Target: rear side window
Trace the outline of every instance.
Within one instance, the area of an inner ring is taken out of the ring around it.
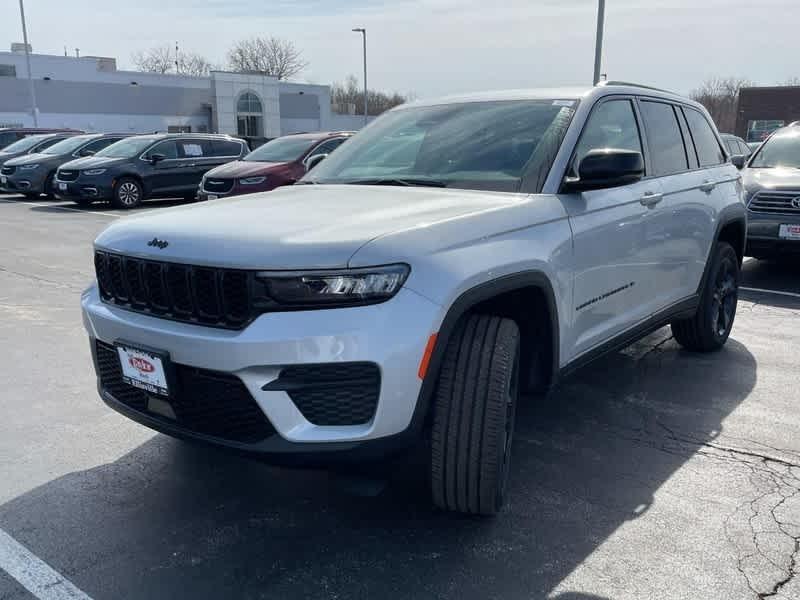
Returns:
[[[212,156],[221,157],[240,156],[242,151],[242,144],[239,142],[227,140],[213,140],[211,143],[211,148]]]
[[[211,146],[210,141],[204,140],[183,140],[177,143],[179,154],[179,158],[198,158],[211,155]]]
[[[696,110],[685,107],[684,112],[686,116],[700,165],[702,167],[720,164],[725,161],[725,156],[710,125],[704,116]]]
[[[652,175],[658,176],[688,170],[687,156],[675,110],[671,104],[648,101],[641,101],[641,108],[642,116],[647,134],[648,145],[652,166]]]
[[[578,166],[582,158],[592,149],[611,148],[642,152],[642,145],[638,126],[632,104],[630,100],[612,100],[604,102],[595,108],[589,118],[576,147],[573,165],[573,175],[577,175]]]

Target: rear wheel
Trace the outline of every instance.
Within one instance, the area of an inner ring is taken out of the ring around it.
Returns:
[[[671,328],[676,341],[686,349],[699,352],[708,352],[718,350],[726,343],[732,328],[737,307],[740,272],[738,257],[732,246],[725,242],[719,242],[714,249],[711,265],[696,314],[691,318],[673,322]]]
[[[486,315],[471,315],[454,334],[446,348],[435,397],[434,417],[431,441],[431,484],[434,503],[442,509],[473,514],[491,515],[499,511],[504,502],[508,476],[518,392],[520,333],[516,323],[509,319]]]
[[[116,183],[112,200],[112,204],[119,208],[129,209],[138,206],[142,201],[143,192],[140,183],[136,180],[132,178],[122,178]]]

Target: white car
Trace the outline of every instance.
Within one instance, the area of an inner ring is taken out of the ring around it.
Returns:
[[[433,500],[440,508],[488,515],[500,510],[505,495],[517,403],[523,392],[543,390],[588,361],[670,323],[679,343],[694,351],[713,351],[724,345],[733,324],[746,228],[740,173],[726,159],[717,130],[701,105],[674,94],[631,84],[610,83],[589,89],[515,91],[454,97],[402,106],[379,117],[293,187],[116,221],[95,240],[96,282],[81,297],[103,401],[126,416],[164,433],[254,453],[271,460],[322,463],[337,460],[366,461],[403,451],[424,438],[430,439]]]

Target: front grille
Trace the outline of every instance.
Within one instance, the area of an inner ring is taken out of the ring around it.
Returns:
[[[124,383],[118,354],[114,346],[97,340],[95,344],[98,373],[102,389],[119,401],[130,408],[171,424],[177,425],[186,430],[226,440],[247,443],[256,443],[274,434],[275,430],[250,394],[243,382],[233,375],[176,364],[173,395],[168,401],[177,419],[173,420],[160,414],[148,411],[149,393]]]
[[[790,191],[761,191],[755,194],[750,201],[748,207],[750,211],[771,214],[800,214],[800,190]]]
[[[16,167],[14,166],[3,166],[0,170],[0,174],[6,175],[10,175],[14,173],[16,171]]]
[[[233,189],[234,183],[234,179],[227,179],[207,178],[204,182],[204,191],[211,193],[224,194],[229,192]]]
[[[61,181],[74,181],[78,179],[79,174],[79,170],[67,170],[59,169],[57,173],[57,179]]]
[[[358,425],[368,423],[374,416],[377,406],[380,389],[380,372],[376,364],[367,362],[353,362],[310,365],[298,365],[285,368],[278,379],[267,385],[264,389],[285,391],[306,419],[312,424],[324,426],[335,426]]]
[[[138,312],[171,319],[210,326],[238,329],[243,328],[256,313],[252,307],[251,294],[253,273],[246,271],[193,266],[181,264],[152,261],[97,251],[95,255],[95,267],[101,298],[106,302]]]

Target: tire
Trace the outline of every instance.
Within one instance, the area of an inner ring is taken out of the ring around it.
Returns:
[[[141,204],[143,197],[143,191],[140,183],[135,179],[127,177],[120,179],[115,186],[112,201],[113,206],[124,209],[128,209],[133,208]]]
[[[727,341],[734,322],[738,297],[738,291],[740,272],[738,257],[732,246],[725,242],[718,242],[713,252],[712,261],[700,300],[700,304],[695,315],[688,319],[676,321],[671,324],[672,333],[677,342],[686,349],[697,352],[709,352],[721,349]]]
[[[440,508],[469,514],[492,515],[498,512],[504,503],[509,467],[518,392],[520,334],[516,323],[509,319],[486,315],[471,315],[456,331],[447,346],[437,385],[431,441],[431,480],[433,501]]]

